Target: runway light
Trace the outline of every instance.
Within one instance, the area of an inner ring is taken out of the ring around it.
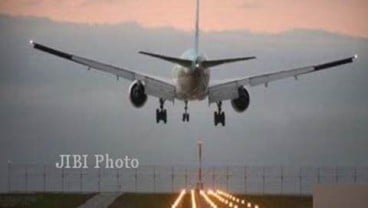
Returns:
[[[176,208],[179,204],[186,192],[186,191],[184,188],[180,193],[179,195],[172,206],[170,207],[172,208]]]
[[[224,198],[218,194],[218,191],[215,192],[211,190],[209,191],[209,195],[213,196],[217,199],[222,203],[226,205],[228,205],[229,201]]]
[[[205,191],[201,190],[200,193],[200,195],[204,198],[207,203],[208,204],[213,208],[217,208],[217,205],[207,196]]]
[[[210,190],[209,190],[208,194],[215,197],[227,207],[232,208],[238,208],[243,207],[252,208],[252,204],[244,199],[241,199],[234,196],[223,191],[217,189],[216,191]],[[259,208],[258,204],[253,206],[258,206],[253,208]]]
[[[223,196],[232,201],[238,203],[240,203],[240,199],[228,193],[224,192],[220,190],[216,190],[216,194],[217,192],[218,194]]]
[[[196,208],[195,196],[194,191],[192,188],[191,193],[191,198],[192,204],[192,208]]]

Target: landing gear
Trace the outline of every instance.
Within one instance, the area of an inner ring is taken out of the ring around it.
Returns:
[[[189,122],[189,113],[187,113],[188,107],[188,101],[185,101],[185,107],[184,108],[185,112],[183,113],[182,120],[184,122]]]
[[[163,121],[166,125],[167,121],[167,112],[165,108],[164,110],[164,99],[160,98],[159,100],[160,104],[160,108],[158,109],[156,109],[156,123],[160,123],[158,122]]]
[[[220,123],[223,125],[221,126],[225,126],[225,114],[226,113],[222,112],[222,103],[223,102],[219,101],[217,103],[218,111],[216,112],[215,110],[214,115],[214,125],[216,126]]]

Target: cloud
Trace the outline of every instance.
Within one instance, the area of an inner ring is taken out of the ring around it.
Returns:
[[[231,0],[225,1],[211,0],[201,1],[201,29],[205,31],[248,30],[255,32],[260,32],[277,33],[297,28],[319,29],[346,34],[353,36],[368,37],[368,26],[364,21],[368,16],[366,9],[368,5],[367,1],[356,0],[352,1],[348,4],[342,1],[331,1],[327,0],[317,1],[292,1],[288,0],[268,1],[244,0]],[[103,24],[116,24],[128,22],[136,22],[147,27],[170,27],[181,30],[190,31],[193,29],[193,12],[195,4],[191,1],[172,1],[148,0],[123,1],[111,0],[104,1],[100,0],[66,0],[62,1],[44,0],[37,1],[33,0],[11,1],[6,0],[1,2],[0,13],[5,14],[28,16],[46,17],[54,20],[78,23]]]
[[[84,0],[80,2],[80,6],[87,6],[95,4],[99,5],[100,4],[115,4],[115,5],[126,2],[128,0]],[[138,1],[140,0],[135,0]]]
[[[37,0],[18,0],[17,3],[19,5],[30,6],[39,5],[43,3],[45,1]],[[9,4],[15,2],[11,0],[1,0],[0,3],[0,4],[4,5]]]
[[[252,0],[242,0],[244,1],[241,6],[242,8],[249,9],[257,9],[262,7],[262,3],[261,5],[260,1]]]

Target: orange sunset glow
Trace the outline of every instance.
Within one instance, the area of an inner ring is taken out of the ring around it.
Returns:
[[[368,17],[368,0],[353,0],[349,1],[339,0],[311,0],[307,1],[279,0],[270,1],[264,0],[201,0],[201,29],[207,31],[242,30],[248,30],[255,32],[277,33],[297,28],[316,29],[359,37],[368,37],[368,26],[365,22]],[[163,0],[65,0],[61,1],[53,0],[0,0],[0,14],[45,17],[58,21],[98,24],[104,23],[111,24],[130,22],[136,22],[146,27],[171,27],[182,30],[189,31],[193,28],[195,0],[183,1]]]

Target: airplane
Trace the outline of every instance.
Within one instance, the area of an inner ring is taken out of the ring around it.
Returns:
[[[94,69],[106,72],[115,75],[117,79],[122,78],[132,81],[129,90],[129,95],[130,101],[134,107],[139,108],[143,107],[147,100],[148,96],[152,96],[158,98],[160,107],[156,109],[156,123],[167,123],[167,112],[163,105],[167,101],[173,102],[177,100],[183,101],[185,105],[182,117],[182,122],[189,122],[188,103],[190,101],[208,99],[209,105],[213,103],[217,103],[217,111],[214,112],[214,125],[222,124],[225,127],[225,114],[222,110],[222,102],[230,99],[232,107],[235,111],[240,113],[247,110],[250,102],[250,97],[247,88],[259,85],[264,85],[267,87],[269,82],[292,77],[297,78],[302,75],[350,63],[357,59],[357,55],[320,64],[313,65],[249,77],[244,77],[209,86],[210,74],[210,67],[242,61],[257,59],[254,56],[217,59],[212,60],[207,58],[205,54],[199,50],[199,20],[200,0],[196,0],[195,22],[194,35],[194,47],[183,53],[181,57],[173,57],[149,52],[141,51],[139,53],[145,55],[175,64],[173,68],[174,73],[173,82],[164,81],[126,68],[114,66],[58,50],[35,42],[31,40],[30,43],[35,49],[51,54],[88,67],[88,69]]]

